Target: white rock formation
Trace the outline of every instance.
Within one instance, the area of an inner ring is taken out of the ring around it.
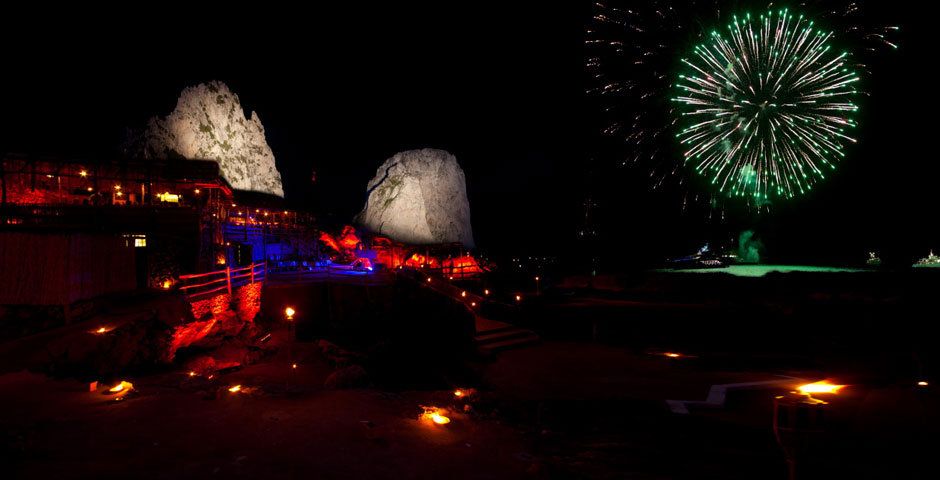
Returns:
[[[363,210],[356,216],[356,222],[365,229],[387,236],[393,240],[410,244],[427,244],[459,242],[468,247],[474,246],[470,220],[470,211],[466,193],[465,176],[455,157],[446,151],[434,149],[424,149],[400,152],[384,162],[368,185],[368,198]]]
[[[222,175],[234,189],[267,193],[283,197],[281,176],[276,168],[273,153],[265,138],[264,128],[255,112],[251,112],[250,120],[246,118],[238,97],[222,82],[212,81],[207,84],[202,84],[184,89],[173,112],[165,118],[153,117],[144,132],[130,135],[124,145],[124,154],[132,156],[157,159],[180,158],[199,160],[214,160],[219,164]]]

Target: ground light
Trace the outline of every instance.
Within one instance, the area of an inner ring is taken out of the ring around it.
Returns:
[[[285,379],[285,393],[289,392],[289,385],[292,374],[296,373],[297,366],[292,362],[292,349],[293,335],[292,335],[294,327],[293,317],[296,312],[292,307],[286,307],[285,312],[288,321],[287,344],[287,375]]]
[[[814,393],[836,393],[847,385],[837,385],[831,384],[826,381],[821,381],[813,383],[799,386],[797,388],[800,392],[809,396]]]
[[[774,401],[773,426],[775,437],[787,459],[790,480],[798,479],[797,472],[800,464],[804,463],[808,455],[822,439],[825,432],[824,409],[829,407],[829,402],[820,398],[815,398],[813,394],[820,395],[829,398],[838,394],[847,385],[837,385],[824,381],[799,386],[789,394],[776,397]]]
[[[422,407],[424,410],[420,418],[421,420],[438,425],[445,425],[450,423],[450,419],[442,414],[446,412],[440,408],[434,407]]]
[[[114,393],[125,392],[129,391],[133,389],[133,384],[129,382],[125,381],[121,381],[119,384],[109,389],[109,392]]]

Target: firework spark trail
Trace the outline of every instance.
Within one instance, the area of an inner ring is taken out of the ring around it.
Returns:
[[[843,141],[856,141],[843,130],[857,124],[848,116],[859,109],[851,100],[858,76],[847,68],[848,53],[835,54],[831,52],[832,33],[814,29],[813,22],[783,10],[760,15],[755,22],[748,13],[742,20],[734,16],[726,36],[712,30],[707,44],[695,46],[691,57],[682,60],[692,73],[679,76],[678,88],[681,93],[672,99],[679,105],[679,115],[693,121],[676,135],[684,149],[684,159],[698,174],[710,176],[721,192],[736,196],[749,196],[765,201],[770,195],[788,197],[811,190],[813,184],[825,177],[820,165],[834,167],[833,161],[843,156]]]

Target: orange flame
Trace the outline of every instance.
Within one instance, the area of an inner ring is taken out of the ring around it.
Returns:
[[[170,280],[165,280],[162,285],[164,289],[170,289],[171,285],[172,285]]]
[[[236,385],[228,389],[230,392],[235,393],[239,392],[241,389],[242,388],[241,385]]]
[[[107,332],[107,329],[104,327],[102,327],[98,329],[94,332],[99,334]]]
[[[457,389],[453,392],[455,398],[462,399],[466,399],[471,397],[476,394],[476,389],[472,388],[463,388]]]
[[[109,392],[116,393],[125,392],[133,390],[133,384],[129,382],[125,381],[121,381],[118,385],[109,389]]]
[[[434,407],[423,407],[424,411],[420,418],[421,420],[433,422],[434,424],[443,425],[449,423],[450,419],[442,414],[446,412],[441,409]]]

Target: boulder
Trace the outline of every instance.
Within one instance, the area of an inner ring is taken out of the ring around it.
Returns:
[[[250,118],[246,118],[238,97],[223,82],[213,81],[208,83],[185,88],[182,92],[175,109],[166,118],[153,117],[143,131],[129,132],[123,146],[123,153],[129,156],[148,159],[164,159],[183,158],[193,160],[215,160],[219,165],[221,174],[234,189],[259,192],[283,197],[283,192],[280,173],[276,168],[273,152],[266,142],[264,129],[256,112],[251,112]]]
[[[458,242],[467,247],[474,247],[464,174],[455,157],[446,151],[434,149],[423,149],[401,152],[386,160],[379,168],[375,176],[368,184],[368,196],[365,206],[356,218],[356,223],[366,230],[386,236],[395,241],[414,245]]]

